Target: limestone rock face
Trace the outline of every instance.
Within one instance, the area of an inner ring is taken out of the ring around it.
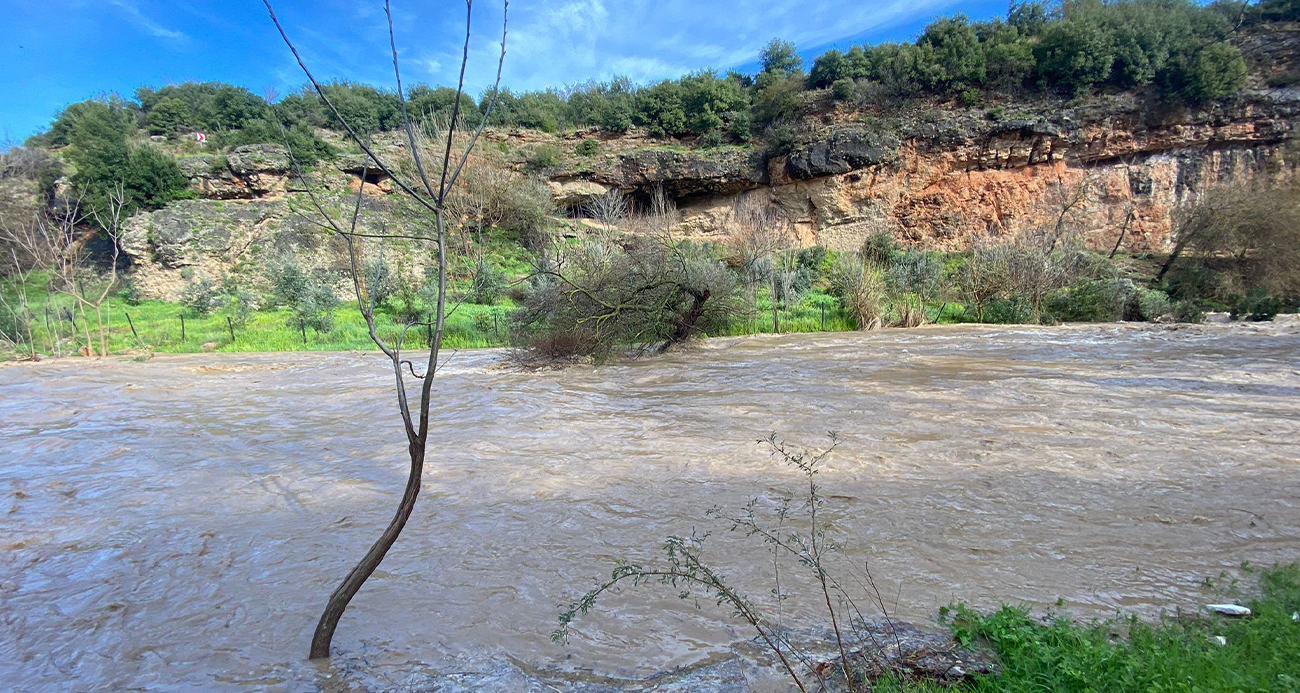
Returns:
[[[281,256],[290,255],[303,267],[335,277],[341,299],[349,296],[350,287],[345,279],[349,261],[342,245],[294,211],[310,204],[303,195],[293,194],[277,199],[231,200],[180,200],[156,211],[139,213],[125,223],[119,242],[124,255],[129,258],[130,276],[143,298],[178,301],[189,282],[204,279],[217,283],[230,274],[240,275],[245,284],[264,284],[266,266]],[[386,199],[365,198],[358,230],[375,234],[382,227],[397,234],[408,229],[401,214]],[[415,247],[414,242],[393,241],[386,260],[394,271],[419,277],[429,249]],[[342,205],[342,196],[333,200]]]
[[[282,146],[274,144],[254,144],[236,147],[226,157],[198,156],[180,159],[177,164],[190,180],[191,187],[204,197],[211,199],[254,199],[282,194],[292,187],[290,181],[290,162],[288,154]]]
[[[1054,101],[986,109],[944,109],[839,124],[786,156],[767,160],[734,152],[714,162],[708,155],[653,150],[620,158],[620,165],[581,175],[566,171],[564,180],[589,180],[634,193],[659,184],[675,199],[683,215],[679,232],[689,237],[718,239],[730,234],[736,206],[753,197],[774,205],[804,243],[854,250],[871,233],[883,231],[922,247],[956,249],[984,239],[1064,230],[1108,251],[1122,232],[1126,251],[1167,250],[1177,211],[1216,184],[1262,179],[1288,180],[1296,170],[1297,152],[1291,143],[1300,119],[1300,89],[1258,89],[1195,109],[1173,107],[1128,94],[1093,98],[1076,104]]]
[[[891,162],[897,159],[898,140],[895,136],[841,129],[825,139],[802,148],[790,154],[786,162],[786,170],[793,179],[804,180],[847,173],[856,170]]]
[[[560,178],[548,180],[548,185],[558,207],[571,208],[580,206],[593,198],[603,195],[615,187],[590,180]]]
[[[1179,211],[1216,184],[1261,180],[1280,182],[1294,177],[1300,152],[1294,143],[1300,121],[1300,89],[1270,89],[1258,85],[1236,96],[1194,108],[1177,107],[1129,94],[1100,96],[1074,102],[1051,99],[979,108],[933,107],[892,115],[833,112],[820,129],[784,156],[768,156],[756,147],[696,148],[657,140],[635,131],[619,136],[591,131],[563,136],[534,132],[488,132],[482,146],[497,146],[506,157],[532,147],[575,148],[578,141],[597,140],[598,148],[536,172],[522,159],[513,163],[545,180],[559,208],[581,217],[586,202],[615,188],[631,195],[637,207],[660,189],[679,207],[678,237],[721,240],[732,233],[738,208],[753,204],[771,205],[804,244],[856,250],[871,233],[884,232],[923,248],[961,249],[984,240],[1064,231],[1108,252],[1122,236],[1125,251],[1166,251]],[[204,199],[179,202],[129,220],[123,242],[137,284],[145,297],[175,299],[193,275],[221,277],[291,250],[308,266],[342,272],[344,260],[314,227],[290,212],[294,206],[308,206],[284,149],[276,144],[239,147],[224,157],[190,157],[178,163]],[[394,183],[357,156],[346,156],[309,174],[327,195],[344,195],[362,185],[367,222],[392,230],[402,224],[393,199]],[[378,135],[372,146],[389,160],[398,161],[407,147],[397,132]],[[406,260],[414,269],[428,249],[410,248]]]
[[[564,207],[573,207],[594,196],[615,188],[628,192],[648,194],[660,188],[671,198],[732,194],[766,185],[767,177],[760,155],[747,149],[731,148],[689,150],[653,145],[621,153],[595,162],[585,163],[581,169],[558,166],[543,172],[556,195],[556,203]]]

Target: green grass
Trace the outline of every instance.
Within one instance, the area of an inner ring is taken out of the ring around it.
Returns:
[[[288,309],[263,310],[251,314],[242,325],[235,320],[233,340],[224,310],[200,317],[177,303],[150,300],[132,304],[115,295],[103,304],[110,355],[150,350],[159,353],[194,353],[208,350],[226,352],[374,350],[361,314],[351,302],[342,302],[334,312],[334,328],[323,334],[293,325]],[[86,343],[82,317],[71,297],[47,294],[40,277],[26,287],[36,351],[44,356],[74,354]],[[516,306],[506,301],[492,306],[464,303],[448,314],[445,346],[456,349],[509,346],[509,320]],[[778,308],[780,333],[855,331],[856,323],[836,298],[817,288],[808,292],[797,306]],[[765,293],[759,293],[756,314],[732,322],[718,337],[773,333],[771,305]],[[514,276],[527,273],[526,251],[513,252],[493,252],[490,260]],[[400,324],[390,312],[380,309],[376,315],[379,335],[392,344],[401,332]],[[961,304],[930,305],[930,320],[942,323],[961,322]],[[420,348],[426,345],[427,335],[414,328],[407,333],[404,348]],[[18,288],[11,284],[0,287],[4,300],[15,305]],[[22,358],[26,351],[0,349],[0,359]],[[92,321],[92,345],[98,351],[98,334],[94,327],[94,314],[87,312]],[[70,309],[74,312],[75,334],[65,315]]]
[[[991,614],[979,614],[961,605],[947,614],[955,637],[964,644],[984,643],[997,651],[1003,671],[998,676],[981,676],[958,689],[982,692],[1016,693],[1081,692],[1146,693],[1275,693],[1300,691],[1300,623],[1292,619],[1300,608],[1300,563],[1259,571],[1259,597],[1245,601],[1254,610],[1251,618],[1236,620],[1198,615],[1173,615],[1151,624],[1133,618],[1081,624],[1062,618],[1034,619],[1026,608],[1005,607]],[[928,683],[890,681],[878,684],[875,691],[913,692],[951,690]],[[1215,636],[1226,638],[1226,646],[1213,642]]]
[[[214,351],[227,352],[374,350],[364,320],[354,304],[344,303],[334,310],[335,324],[329,332],[304,331],[291,323],[291,313],[286,308],[254,312],[243,324],[234,323],[234,339],[224,311],[199,317],[178,304],[159,301],[143,301],[134,305],[114,296],[103,304],[109,352],[116,354],[149,349],[161,353],[191,353],[203,351],[205,345],[215,345]],[[34,285],[26,290],[32,314],[33,339],[41,355],[74,354],[85,344],[83,318],[70,297],[49,294]],[[464,304],[449,310],[444,343],[448,348],[479,348],[505,345],[512,305]],[[400,323],[388,312],[377,311],[378,334],[392,344],[401,333]],[[407,332],[404,348],[422,348],[428,339],[424,330],[414,328]],[[93,347],[98,351],[98,335],[93,312],[89,312]],[[22,352],[0,351],[0,359],[22,357]],[[12,303],[17,292],[14,286],[5,287],[6,299]],[[65,314],[72,309],[76,327],[75,334]],[[56,335],[62,338],[57,350],[54,345]]]

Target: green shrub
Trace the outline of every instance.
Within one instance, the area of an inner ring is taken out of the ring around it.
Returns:
[[[600,147],[598,139],[592,138],[585,138],[577,145],[576,150],[579,155],[586,156],[593,156],[598,153]]]
[[[1241,297],[1233,304],[1230,314],[1231,319],[1235,320],[1242,319],[1255,322],[1271,321],[1281,312],[1283,304],[1280,299],[1270,296],[1263,287],[1255,287]]]
[[[752,115],[755,121],[761,124],[770,124],[780,122],[792,122],[797,119],[801,112],[802,106],[801,96],[804,84],[802,78],[792,77],[772,77],[756,91],[752,108]]]
[[[170,156],[151,146],[129,143],[128,138],[136,131],[131,115],[121,103],[111,101],[86,102],[70,127],[68,159],[77,169],[72,179],[73,187],[82,193],[82,206],[92,212],[107,213],[111,198],[120,185],[123,189],[123,217],[128,216],[140,208],[157,208],[183,195],[188,187],[188,181]]]
[[[1129,293],[1123,282],[1107,280],[1083,280],[1072,285],[1055,291],[1048,295],[1045,305],[1047,315],[1060,322],[1105,322],[1116,321],[1122,318],[1129,298]]]
[[[1172,316],[1174,312],[1174,304],[1165,292],[1153,289],[1139,289],[1133,294],[1130,306],[1126,312],[1125,318],[1142,321],[1153,321]]]
[[[1006,298],[1000,297],[987,300],[985,305],[981,321],[986,323],[999,324],[1022,324],[1035,322],[1033,307],[1028,301],[1016,298]]]
[[[883,274],[878,267],[865,265],[850,256],[841,255],[834,264],[830,272],[831,294],[839,299],[861,330],[875,329],[881,326],[884,314],[884,305],[885,283]]]
[[[1197,302],[1193,300],[1183,300],[1174,303],[1172,314],[1173,319],[1177,322],[1182,323],[1200,323],[1205,321],[1205,314]]]
[[[188,283],[180,297],[180,303],[196,316],[205,316],[219,309],[225,303],[225,298],[217,285],[205,277],[201,277]]]
[[[1069,19],[1050,24],[1034,50],[1038,74],[1045,84],[1069,93],[1082,94],[1094,85],[1104,82],[1110,75],[1115,60],[1113,39],[1109,32],[1097,22],[1080,19]]]
[[[310,291],[312,279],[308,273],[304,271],[292,254],[286,254],[269,263],[267,267],[267,273],[271,286],[271,296],[279,305],[290,306],[304,299]]]
[[[699,137],[697,141],[697,146],[704,148],[714,148],[724,145],[723,134],[719,131],[715,130],[706,133]]]
[[[727,131],[730,137],[734,142],[741,143],[749,142],[752,136],[752,120],[748,111],[736,111],[727,114],[725,118]]]
[[[799,55],[794,44],[790,42],[773,38],[765,47],[761,53],[760,62],[764,73],[773,73],[786,75],[798,72],[802,69],[803,60]]]
[[[119,288],[116,294],[118,298],[128,305],[134,306],[140,304],[143,298],[136,281],[130,276],[126,276],[119,279]]]
[[[807,268],[819,274],[824,273],[829,259],[829,252],[827,248],[820,245],[800,249],[796,256],[796,265]]]
[[[531,146],[524,151],[525,160],[529,168],[535,170],[539,170],[556,166],[560,163],[562,155],[558,147],[550,144],[538,144]]]
[[[1245,84],[1248,72],[1245,62],[1239,49],[1227,43],[1215,43],[1207,46],[1196,52],[1188,62],[1182,77],[1185,84],[1183,92],[1191,101],[1198,101],[1223,97],[1236,93]]]
[[[319,333],[329,333],[334,327],[334,310],[339,302],[332,286],[327,282],[318,279],[310,283],[306,292],[291,306],[292,314],[287,324],[291,327],[309,328]]]
[[[902,252],[902,246],[891,233],[884,231],[877,231],[869,236],[863,243],[859,251],[864,262],[885,267],[892,265],[894,261]]]
[[[766,153],[770,156],[783,156],[793,151],[798,144],[798,135],[795,129],[787,124],[777,124],[766,129],[763,136],[766,141]]]
[[[932,90],[938,92],[958,91],[963,94],[971,87],[982,83],[986,75],[986,56],[975,27],[964,14],[936,20],[928,25],[916,43],[919,50],[918,70],[921,80]]]
[[[775,285],[776,293],[775,297],[784,307],[789,308],[798,304],[804,295],[812,286],[816,279],[816,274],[814,270],[806,266],[796,265],[794,268],[777,272]]]
[[[296,123],[285,129],[270,120],[259,119],[248,122],[242,129],[226,133],[218,133],[215,137],[215,142],[224,147],[234,147],[243,145],[269,143],[287,145],[294,162],[300,166],[311,166],[323,160],[334,159],[337,153],[333,146],[321,139],[312,127],[304,123]]]
[[[834,81],[831,87],[832,97],[837,101],[843,101],[853,99],[857,92],[857,84],[852,78],[842,78]]]
[[[500,299],[508,287],[508,279],[504,270],[498,266],[480,258],[475,265],[469,293],[469,297],[474,303],[484,305],[492,305]]]
[[[149,111],[146,117],[146,123],[151,134],[173,137],[180,133],[183,129],[193,128],[194,119],[187,104],[183,101],[173,96],[159,100]]]
[[[234,324],[242,327],[246,326],[253,313],[258,310],[260,302],[258,296],[246,287],[233,282],[233,277],[228,277],[224,291],[222,310],[231,320]]]
[[[8,343],[12,345],[25,343],[26,337],[30,331],[30,316],[26,311],[11,310],[9,306],[4,306],[0,311],[0,344]]]
[[[360,268],[363,278],[362,285],[366,292],[366,299],[378,307],[386,305],[389,299],[401,290],[400,278],[383,257],[383,255],[367,257],[361,264]]]
[[[925,301],[937,295],[940,291],[943,273],[942,262],[933,254],[919,251],[909,250],[894,255],[892,262],[888,262],[888,271],[886,275],[887,285],[892,294],[899,296],[910,294],[914,295]]]

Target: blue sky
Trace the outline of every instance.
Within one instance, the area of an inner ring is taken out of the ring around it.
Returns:
[[[857,43],[914,38],[925,24],[937,16],[964,12],[976,20],[1005,14],[1007,0],[512,0],[504,83],[515,90],[540,89],[622,74],[642,83],[705,68],[753,68],[759,51],[773,36],[793,41],[806,56]],[[305,82],[258,0],[7,0],[0,24],[0,142],[21,140],[47,125],[60,107],[107,91],[129,96],[138,85],[160,86],[187,81],[222,81],[244,86],[258,94],[287,93]],[[382,0],[279,0],[272,3],[313,70],[322,79],[340,78],[386,86],[392,84]],[[464,4],[458,0],[393,0],[398,42],[406,83],[454,84],[463,33]],[[501,5],[490,0],[476,1],[468,83],[475,94],[491,82],[500,30]]]

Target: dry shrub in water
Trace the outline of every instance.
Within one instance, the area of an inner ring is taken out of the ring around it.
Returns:
[[[585,357],[603,360],[623,348],[636,350],[661,349],[723,329],[734,306],[735,282],[731,273],[712,253],[711,248],[689,242],[627,235],[616,240],[595,238],[574,244],[558,244],[545,258],[516,317],[517,340],[527,360]]]
[[[1228,300],[1254,291],[1289,300],[1300,298],[1300,186],[1293,184],[1281,187],[1226,186],[1209,191],[1202,200],[1186,209],[1178,221],[1175,247],[1160,273],[1162,279],[1168,274],[1175,292],[1184,296]]]

